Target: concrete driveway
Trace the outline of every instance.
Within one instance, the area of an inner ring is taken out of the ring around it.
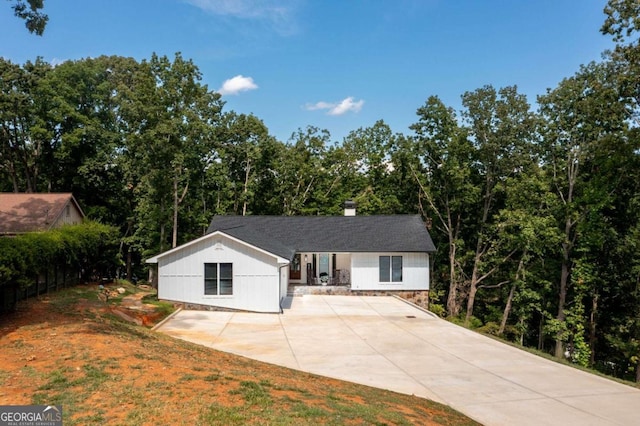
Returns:
[[[640,425],[640,390],[543,359],[447,322],[393,297],[320,296],[307,295],[290,299],[283,315],[270,314],[182,311],[160,326],[158,330],[169,335],[234,354],[303,371],[431,399],[446,404],[487,425]]]

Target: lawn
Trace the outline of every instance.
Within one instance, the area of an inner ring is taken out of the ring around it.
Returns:
[[[388,425],[473,425],[477,423],[446,406],[424,399],[304,373],[216,351],[150,331],[148,327],[170,311],[167,306],[153,301],[153,297],[133,286],[125,285],[125,294],[106,301],[99,299],[97,286],[80,286],[19,304],[16,312],[0,317],[0,405],[44,404],[63,405],[64,425],[111,424],[142,425],[160,424],[243,425],[365,424]],[[122,309],[132,299],[141,300],[144,306],[156,305],[161,315],[150,314],[146,308]]]

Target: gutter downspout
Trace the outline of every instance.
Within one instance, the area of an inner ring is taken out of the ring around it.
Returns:
[[[284,313],[282,304],[283,300],[282,291],[282,284],[280,281],[279,290],[279,297],[280,295],[279,302],[280,314]],[[278,268],[279,272],[279,279],[282,280],[281,270],[285,267],[289,267],[289,263],[283,265]],[[288,287],[288,282],[287,284],[287,289]]]

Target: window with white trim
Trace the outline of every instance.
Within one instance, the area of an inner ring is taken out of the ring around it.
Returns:
[[[379,282],[402,282],[403,278],[403,260],[402,256],[379,256]]]
[[[204,263],[204,295],[233,295],[233,270],[232,263]]]

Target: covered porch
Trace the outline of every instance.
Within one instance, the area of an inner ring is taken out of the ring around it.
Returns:
[[[323,287],[332,286],[349,287],[351,283],[351,253],[346,253],[302,252],[294,255],[289,267],[289,278],[288,283],[290,287],[318,286]]]

